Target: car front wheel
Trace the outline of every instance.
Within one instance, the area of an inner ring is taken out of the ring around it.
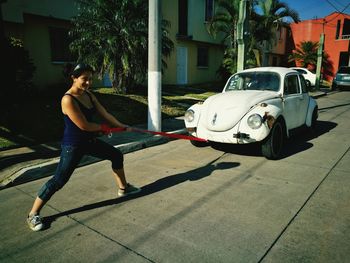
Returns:
[[[338,89],[337,85],[334,81],[332,84],[331,90],[332,88],[332,91],[334,91]]]
[[[317,127],[317,125],[318,111],[317,107],[316,107],[313,112],[312,116],[311,129],[315,131]]]
[[[266,157],[268,159],[275,160],[280,158],[282,151],[284,143],[285,135],[284,129],[282,123],[279,121],[277,121],[272,128],[268,137],[263,141],[261,151],[262,149],[262,155]]]
[[[209,145],[209,143],[207,142],[205,142],[192,140],[190,141],[193,146],[198,147],[205,147]]]

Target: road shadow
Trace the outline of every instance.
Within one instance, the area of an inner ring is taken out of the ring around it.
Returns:
[[[296,154],[300,152],[304,151],[312,147],[313,145],[310,141],[328,132],[336,127],[337,125],[336,123],[327,121],[317,121],[316,130],[312,130],[304,127],[293,131],[290,137],[286,140],[284,150],[282,154],[280,160]],[[261,144],[257,143],[244,145],[229,144],[221,143],[215,143],[211,142],[210,146],[215,149],[223,152],[228,153],[247,156],[262,156],[261,148]]]
[[[346,92],[350,91],[350,87],[348,86],[343,86],[339,88],[338,88],[340,92],[345,91]]]
[[[233,162],[220,162],[216,163],[224,154],[219,157],[206,165],[186,172],[168,176],[155,181],[142,187],[142,191],[136,194],[124,197],[116,198],[90,204],[89,204],[76,208],[65,211],[43,218],[45,229],[49,229],[54,221],[61,217],[95,209],[119,204],[129,200],[134,199],[153,194],[172,187],[187,181],[193,181],[200,180],[212,174],[213,171],[218,170],[222,170],[231,169],[239,166],[241,163]]]

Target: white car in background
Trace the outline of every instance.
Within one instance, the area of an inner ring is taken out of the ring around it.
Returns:
[[[310,71],[309,69],[300,67],[291,67],[291,69],[293,69],[301,73],[304,77],[309,87],[310,86],[315,86],[316,82],[316,74]]]
[[[236,144],[260,143],[263,156],[269,159],[279,159],[283,149],[285,138],[289,136],[291,130],[303,126],[314,128],[318,117],[318,107],[316,101],[307,93],[305,80],[302,74],[292,69],[279,67],[262,67],[244,70],[231,76],[228,80],[222,92],[207,98],[204,102],[193,105],[185,112],[185,125],[190,135],[205,139],[209,142],[214,142]],[[203,142],[191,141],[194,146],[203,146]]]

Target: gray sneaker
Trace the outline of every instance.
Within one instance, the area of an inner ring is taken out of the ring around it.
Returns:
[[[28,215],[27,219],[27,223],[30,229],[34,231],[40,231],[43,227],[44,226],[42,222],[42,218],[38,215]]]
[[[125,188],[126,189],[119,189],[117,194],[118,194],[119,198],[120,197],[126,196],[131,194],[135,194],[141,191],[141,188],[136,187],[128,183],[127,184]]]

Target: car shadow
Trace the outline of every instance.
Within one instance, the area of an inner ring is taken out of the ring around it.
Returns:
[[[242,155],[247,156],[261,156],[260,144],[256,143],[243,145],[224,143],[210,142],[210,145],[213,149],[227,153]]]
[[[95,209],[119,204],[129,200],[134,199],[153,194],[172,187],[187,181],[193,181],[200,180],[212,174],[213,171],[218,170],[222,170],[231,169],[239,166],[241,164],[237,162],[217,162],[226,154],[224,153],[219,157],[214,160],[203,166],[186,172],[168,176],[155,181],[142,187],[142,191],[136,194],[128,196],[111,199],[89,204],[76,208],[65,211],[43,218],[44,226],[44,230],[49,229],[54,221],[61,217]]]
[[[283,159],[298,153],[306,150],[312,147],[313,145],[310,141],[328,132],[336,127],[337,125],[336,123],[327,121],[317,121],[316,130],[314,131],[307,128],[301,128],[292,132],[290,138],[286,140],[284,149],[280,159]],[[257,143],[244,145],[229,144],[221,143],[215,143],[211,142],[211,147],[217,150],[227,153],[242,155],[247,156],[262,156],[261,148],[261,144]]]

